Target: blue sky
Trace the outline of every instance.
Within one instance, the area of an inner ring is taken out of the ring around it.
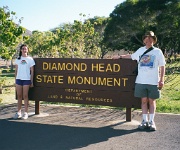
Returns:
[[[21,24],[21,25],[30,30],[33,31],[33,30],[46,31],[53,28],[58,27],[60,24],[65,23],[71,22],[71,23],[75,20],[79,20],[82,18],[78,15],[81,13],[92,18],[95,16],[103,16],[108,17],[110,13],[114,10],[115,6],[116,6],[124,1],[125,0],[0,0],[0,7],[7,6],[8,6],[10,10],[16,12],[16,16],[19,18],[23,17],[24,18]]]

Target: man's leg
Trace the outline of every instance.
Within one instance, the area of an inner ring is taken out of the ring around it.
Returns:
[[[146,97],[142,98],[141,99],[141,107],[142,111],[143,119],[145,122],[148,122],[148,98]]]
[[[141,97],[141,102],[142,116],[142,123],[137,127],[140,129],[144,129],[148,127],[148,98],[146,97],[142,98]]]
[[[150,125],[150,130],[156,130],[156,128],[154,120],[156,108],[156,100],[154,99],[149,98],[149,111]]]

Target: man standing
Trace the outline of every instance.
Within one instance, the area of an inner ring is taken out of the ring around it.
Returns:
[[[145,45],[144,47],[140,47],[135,53],[131,54],[116,56],[113,57],[113,59],[124,58],[130,58],[133,60],[137,60],[138,64],[138,74],[136,78],[135,85],[135,90],[134,94],[136,98],[137,97],[141,98],[142,118],[142,123],[137,127],[140,129],[144,129],[149,127],[151,131],[155,131],[156,130],[156,126],[154,121],[156,106],[156,99],[160,98],[160,91],[164,85],[165,65],[165,60],[164,56],[162,52],[159,48],[152,46],[157,42],[157,38],[151,30],[144,35],[142,39]],[[149,118],[148,116],[149,113]]]

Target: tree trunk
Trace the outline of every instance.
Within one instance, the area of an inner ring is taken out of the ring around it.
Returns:
[[[0,94],[3,94],[3,89],[1,85],[0,86]]]
[[[13,59],[11,59],[11,70],[13,70]]]

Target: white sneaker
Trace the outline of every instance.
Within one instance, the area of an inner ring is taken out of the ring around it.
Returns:
[[[25,119],[23,120],[28,119],[28,114],[29,113],[25,112],[22,117],[22,119]]]
[[[13,119],[20,119],[22,117],[21,113],[19,113],[17,112],[13,117]]]
[[[142,123],[138,126],[138,129],[144,130],[144,129],[148,128],[148,122],[145,122],[143,119]]]
[[[155,121],[152,121],[149,123],[150,127],[151,132],[152,131],[156,131],[157,129],[156,130],[156,126],[154,122]]]

